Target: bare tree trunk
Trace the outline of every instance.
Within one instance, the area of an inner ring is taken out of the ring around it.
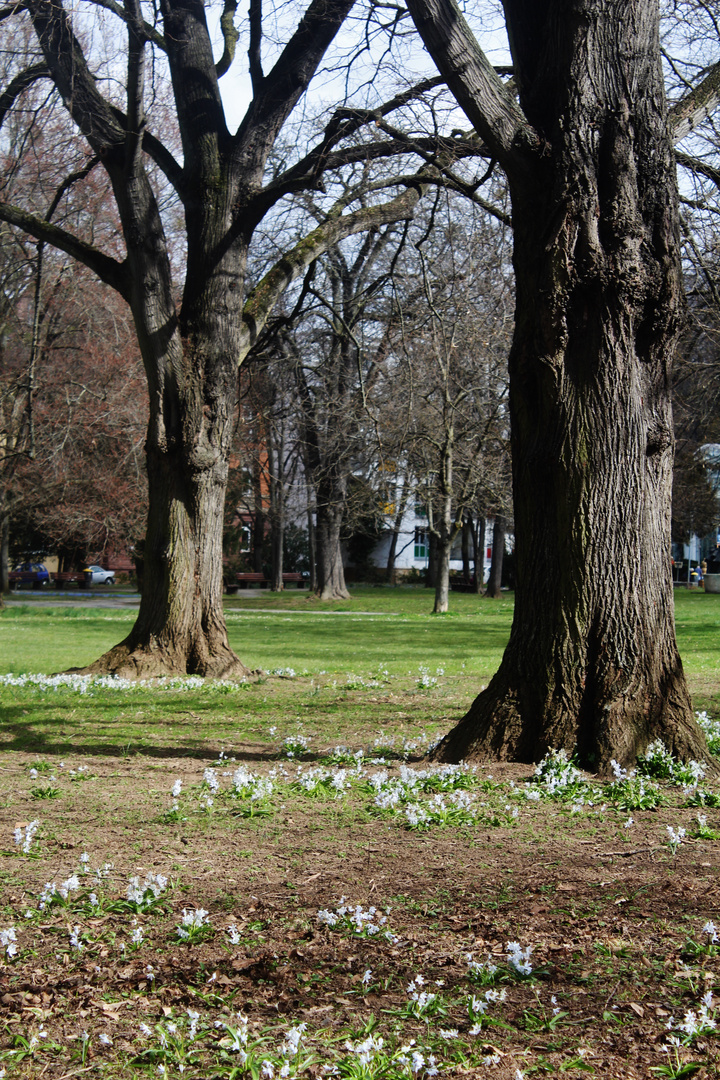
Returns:
[[[9,514],[5,509],[0,514],[0,596],[9,592],[9,540],[10,518]]]
[[[488,598],[499,599],[501,595],[502,574],[506,535],[505,522],[502,516],[498,514],[494,519],[491,564],[487,592]]]
[[[317,492],[316,531],[317,559],[317,580],[315,591],[320,599],[350,599],[350,594],[346,586],[340,540],[345,504],[345,492],[346,478],[339,477],[334,484],[327,480],[320,481]]]
[[[317,581],[317,573],[316,530],[312,507],[308,504],[307,515],[308,538],[309,560],[309,588],[312,593],[316,591]]]
[[[285,522],[285,487],[284,466],[284,440],[281,435],[277,442],[270,436],[268,440],[268,479],[270,491],[271,591],[282,591],[284,587],[283,579],[284,532]]]
[[[262,465],[260,456],[264,448],[257,445],[255,449],[253,464],[253,515],[252,538],[253,543],[252,558],[253,572],[262,574],[264,559],[265,523],[266,523],[262,477]]]
[[[473,544],[474,586],[475,593],[482,593],[484,582],[485,544],[486,521],[485,516],[477,517],[472,536]]]
[[[273,517],[273,523],[271,537],[271,550],[272,568],[271,591],[282,591],[284,587],[283,578],[284,538],[285,514],[284,499],[281,499],[277,512]]]
[[[393,522],[393,527],[386,565],[386,580],[390,583],[394,583],[395,571],[395,562],[397,555],[397,547],[403,519],[407,508],[408,500],[408,496],[404,494],[399,501],[398,506]]]
[[[436,553],[436,566],[435,597],[433,613],[447,613],[449,606],[449,565],[452,546],[458,531],[457,525],[453,527],[451,512],[452,505],[450,495],[443,495],[440,505],[440,519],[436,527],[435,541]]]
[[[470,568],[470,550],[473,533],[473,521],[471,515],[467,513],[463,517],[461,540],[461,545],[463,569],[463,578],[465,582],[469,584],[471,579]]]
[[[428,539],[428,563],[426,571],[425,587],[435,589],[438,578],[438,545],[436,536],[433,531],[429,531],[427,535]]]

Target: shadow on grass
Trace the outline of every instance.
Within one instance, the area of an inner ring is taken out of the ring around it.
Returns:
[[[33,726],[37,721],[22,720],[22,708],[0,708],[1,727],[6,736],[1,745],[3,751],[32,754],[36,757],[97,756],[126,761],[136,756],[152,759],[190,758],[208,762],[219,761],[220,751],[226,751],[228,739],[210,735],[213,744],[188,737],[180,739],[169,745],[156,745],[145,739],[130,738],[114,742],[80,740],[81,733],[74,731],[63,738],[62,727],[69,723],[79,723],[66,717],[49,718],[38,723],[52,730],[39,730]],[[309,750],[300,757],[290,759],[273,749],[258,749],[232,750],[232,760],[225,758],[223,764],[227,767],[235,763],[272,763],[281,761],[290,766],[299,763],[310,765],[327,761],[328,753]],[[422,760],[422,756],[413,756],[407,759],[397,753],[385,753],[386,760]],[[179,725],[178,717],[174,718],[166,724],[176,732]],[[197,731],[197,720],[193,716],[185,723]],[[84,721],[91,730],[93,721]],[[161,722],[155,719],[151,721],[156,726]]]

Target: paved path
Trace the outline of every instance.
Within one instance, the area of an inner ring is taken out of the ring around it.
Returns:
[[[41,607],[66,608],[92,608],[121,610],[139,608],[140,593],[120,593],[78,590],[67,591],[54,589],[50,592],[16,590],[3,598],[7,607],[19,605],[32,604]],[[274,608],[269,609],[232,607],[225,609],[227,613],[253,614],[338,616],[342,615],[363,616],[396,615],[401,613],[384,611],[378,612],[350,609],[339,611],[320,611],[309,608],[305,610]],[[249,589],[243,591],[247,597],[262,596],[266,594],[266,590],[255,590]]]

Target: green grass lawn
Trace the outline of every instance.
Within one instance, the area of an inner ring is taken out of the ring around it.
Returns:
[[[291,667],[297,671],[367,674],[382,665],[395,675],[426,667],[442,666],[448,673],[468,672],[486,680],[496,670],[509,634],[513,608],[512,593],[497,601],[465,594],[452,594],[452,610],[445,616],[430,615],[431,591],[416,587],[384,588],[358,587],[351,601],[318,602],[301,591],[230,598],[226,605],[230,642],[248,666],[268,670]],[[134,619],[134,610],[35,607],[35,603],[10,606],[0,614],[0,672],[53,672],[88,663],[125,636]],[[709,685],[720,678],[720,596],[676,590],[676,624],[682,659],[689,678]]]
[[[295,731],[327,731],[338,739],[380,731],[386,723],[400,721],[409,736],[423,732],[434,737],[446,732],[463,713],[497,668],[509,634],[513,607],[512,594],[495,601],[468,595],[452,596],[453,611],[445,616],[430,615],[431,594],[423,589],[357,588],[350,603],[322,605],[302,594],[235,598],[227,606],[230,641],[244,662],[269,674],[240,690],[204,688],[178,691],[94,690],[92,694],[0,686],[0,714],[6,735],[5,747],[62,753],[83,747],[85,752],[161,752],[171,746],[188,753],[232,743],[240,725],[245,737],[262,742],[271,727],[282,737]],[[86,608],[64,609],[15,604],[0,613],[0,673],[51,673],[86,664],[123,638],[133,623],[133,611]],[[676,597],[678,640],[696,708],[720,714],[719,597],[698,592],[677,591]]]

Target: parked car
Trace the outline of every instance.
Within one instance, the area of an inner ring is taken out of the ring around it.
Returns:
[[[27,562],[15,567],[9,574],[9,581],[12,589],[22,584],[32,584],[33,588],[37,589],[47,584],[50,580],[50,576],[44,564]]]
[[[84,568],[83,572],[88,576],[88,583],[93,584],[114,585],[115,581],[115,572],[110,570],[106,570],[100,566],[94,564]]]

